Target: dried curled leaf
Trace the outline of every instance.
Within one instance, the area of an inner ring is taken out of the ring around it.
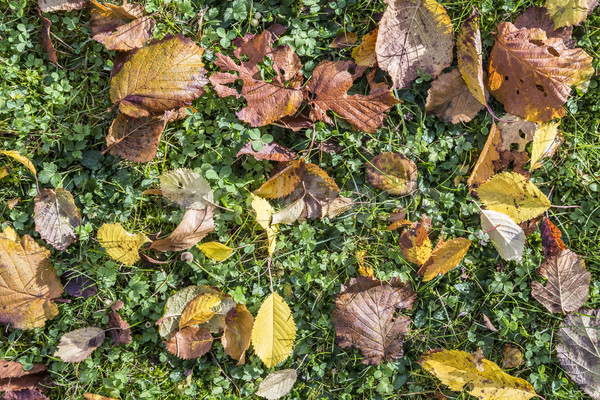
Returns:
[[[182,359],[191,359],[201,357],[209,351],[212,345],[213,337],[208,329],[189,326],[177,331],[168,341],[164,342],[167,350],[172,354]]]
[[[423,281],[426,282],[431,280],[440,274],[444,275],[450,270],[456,267],[463,258],[471,245],[471,240],[464,238],[455,238],[447,241],[440,241],[433,250],[428,260],[421,267],[418,272],[419,275],[423,276]]]
[[[43,27],[40,32],[39,41],[42,47],[45,51],[47,55],[49,60],[53,63],[62,68],[58,61],[55,48],[52,43],[51,37],[51,33],[50,29],[53,23],[47,18],[42,15],[38,8],[38,15],[42,21]]]
[[[54,354],[55,357],[59,357],[63,362],[79,362],[84,360],[90,356],[104,341],[105,337],[105,333],[102,329],[95,327],[86,327],[64,334],[61,338],[57,350]]]
[[[35,198],[34,216],[36,231],[39,232],[41,237],[58,250],[64,250],[70,245],[77,241],[78,236],[75,230],[82,222],[81,213],[74,203],[73,195],[61,187],[55,190],[49,189],[42,189]]]
[[[238,361],[237,366],[245,364],[245,355],[247,350],[250,346],[254,322],[254,318],[243,304],[237,304],[234,310],[230,311],[226,319],[226,325],[221,340],[225,353],[234,359]]]
[[[130,326],[127,322],[126,323],[117,311],[124,307],[124,303],[120,300],[118,300],[111,304],[108,317],[109,317],[109,325],[111,329],[110,331],[113,338],[114,345],[124,344],[127,345],[131,343],[132,339],[131,331]]]
[[[551,312],[564,314],[568,312],[577,311],[587,301],[591,275],[587,270],[583,261],[574,253],[569,250],[564,250],[559,253],[546,260],[539,269],[538,273],[548,280],[544,286],[538,282],[532,282],[532,296]]]
[[[193,170],[181,168],[176,170],[170,171],[165,173],[160,176],[160,188],[163,195],[187,210],[202,210],[214,203],[214,199],[213,192],[207,180],[201,175]]]
[[[413,192],[417,189],[417,168],[414,162],[400,153],[387,152],[374,157],[367,166],[367,178],[371,185],[375,187],[386,191],[391,194],[398,195],[407,195]]]
[[[259,151],[255,151],[252,146],[252,142],[248,142],[236,155],[236,157],[246,154],[252,155],[257,160],[266,160],[282,162],[291,161],[296,158],[296,153],[284,146],[274,142],[268,144],[264,143]]]
[[[481,215],[480,213],[482,229],[487,232],[493,245],[504,260],[511,261],[513,260],[519,263],[521,263],[525,242],[525,233],[522,228],[511,219],[508,215],[490,210],[482,210]]]
[[[510,22],[503,22],[498,25],[498,34],[490,58],[488,87],[492,95],[505,106],[506,111],[518,115],[528,120],[541,122],[563,117],[566,113],[562,106],[570,96],[571,86],[584,86],[593,74],[592,57],[581,49],[569,49],[561,38],[547,38],[545,32],[538,28],[528,29],[524,28],[518,29]]]
[[[524,380],[504,373],[496,364],[486,359],[480,359],[481,371],[473,361],[472,355],[464,351],[454,350],[435,349],[423,354],[418,362],[423,368],[437,377],[452,390],[459,391],[465,388],[468,393],[482,400],[499,400],[503,399],[520,400],[526,400],[537,395],[531,384]]]
[[[25,370],[22,364],[18,362],[8,361],[0,359],[0,391],[19,391],[29,389],[36,389],[45,390],[44,383],[48,375],[46,366],[41,363],[34,363],[31,369]]]
[[[479,26],[480,15],[475,8],[470,16],[464,21],[458,34],[457,41],[457,52],[458,68],[463,79],[472,95],[478,102],[485,106],[489,95],[485,87],[482,57],[482,47],[481,36]]]
[[[125,231],[123,227],[118,222],[113,224],[103,224],[98,231],[97,236],[99,242],[106,250],[110,257],[117,261],[127,265],[132,265],[140,259],[138,251],[145,244],[151,240],[143,233],[131,234]]]
[[[214,206],[209,206],[201,210],[190,209],[186,211],[180,223],[177,227],[168,237],[154,241],[148,248],[163,252],[187,250],[198,243],[210,232],[214,230],[214,221],[213,217],[214,211]]]
[[[36,243],[30,236],[26,235],[20,240],[16,233],[8,227],[0,235],[0,297],[2,301],[2,307],[0,307],[0,323],[10,323],[16,329],[31,329],[44,326],[46,320],[54,318],[59,312],[58,308],[53,301],[63,293],[63,287],[50,262],[50,252]]]
[[[154,42],[142,48],[136,49],[111,80],[110,96],[113,103],[118,105],[121,112],[135,118],[145,117],[154,114],[160,114],[166,111],[184,106],[204,93],[203,87],[207,82],[202,61],[202,49],[193,42],[182,35],[173,37],[169,36],[162,40]]]
[[[377,61],[381,69],[389,73],[393,80],[393,88],[407,88],[412,81],[417,78],[419,69],[435,78],[446,68],[452,65],[454,40],[451,21],[444,7],[434,0],[386,0],[388,6],[380,22],[376,46]]]
[[[110,126],[108,134],[106,138],[107,150],[111,154],[133,162],[148,162],[154,159],[157,152],[161,136],[166,126],[166,119],[162,116],[153,116],[138,118],[133,118],[121,112],[115,119]]]
[[[546,259],[558,254],[567,248],[564,243],[561,238],[562,234],[560,230],[547,218],[543,218],[539,225],[541,235],[543,252]]]
[[[352,278],[349,285],[336,295],[335,302],[335,308],[332,319],[336,333],[336,343],[343,348],[354,347],[360,349],[364,357],[362,363],[379,365],[385,361],[393,361],[403,357],[403,339],[409,328],[411,320],[408,316],[396,315],[399,310],[412,308],[417,294],[412,291],[409,284],[394,280],[391,284],[367,277],[362,276],[357,278]]]
[[[549,15],[554,22],[555,29],[568,26],[577,25],[586,20],[587,16],[592,13],[598,4],[598,0],[546,0],[545,6]]]
[[[271,400],[276,400],[283,397],[289,393],[297,379],[297,373],[295,369],[285,369],[283,370],[271,372],[260,384],[258,389],[255,395]]]
[[[378,29],[374,29],[374,30],[364,35],[361,42],[360,46],[354,48],[352,52],[352,56],[357,66],[368,67],[372,67],[377,64],[377,59],[375,51],[378,33]]]

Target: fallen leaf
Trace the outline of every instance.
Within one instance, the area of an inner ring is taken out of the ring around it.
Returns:
[[[356,259],[359,266],[358,271],[361,276],[372,277],[374,277],[374,271],[372,267],[365,265],[365,264],[364,260],[366,255],[366,250],[357,250],[355,254]]]
[[[538,28],[528,29],[524,28],[518,29],[510,22],[503,22],[498,25],[498,35],[490,56],[489,76],[488,85],[491,94],[504,105],[507,112],[520,116],[528,120],[541,122],[563,117],[566,113],[562,106],[570,96],[571,86],[582,87],[593,75],[592,57],[581,49],[569,49],[561,38],[547,38],[545,32]]]
[[[268,251],[269,255],[273,254],[276,248],[276,239],[278,232],[278,226],[270,222],[274,213],[274,210],[267,200],[252,193],[251,192],[252,201],[251,205],[256,215],[256,222],[267,232],[268,246]]]
[[[385,152],[373,158],[367,165],[367,178],[370,184],[375,187],[386,191],[391,194],[398,195],[407,195],[413,192],[417,189],[417,168],[414,162],[401,153]]]
[[[377,59],[375,51],[378,33],[378,29],[374,29],[374,30],[364,35],[361,42],[360,46],[354,48],[352,52],[352,56],[357,66],[372,67],[377,63]]]
[[[96,394],[89,393],[85,393],[84,396],[87,400],[119,400],[117,399],[100,395]]]
[[[413,223],[410,229],[403,231],[398,240],[399,247],[404,257],[408,261],[420,266],[424,264],[429,260],[432,250],[431,242],[427,234],[427,230],[425,225],[422,221]]]
[[[547,259],[562,252],[563,250],[567,249],[564,243],[561,238],[562,234],[560,230],[546,217],[542,219],[539,225],[541,234],[543,253],[544,251],[544,257]]]
[[[291,161],[296,158],[296,153],[286,147],[275,142],[268,143],[264,143],[259,151],[255,151],[252,146],[252,142],[248,142],[236,155],[237,158],[245,154],[252,155],[257,160],[266,160],[282,162]]]
[[[138,118],[133,118],[124,113],[120,113],[111,124],[106,140],[107,148],[103,153],[108,152],[123,159],[135,162],[148,162],[154,159],[157,152],[160,139],[166,125],[166,119],[162,116],[153,116]]]
[[[504,369],[514,368],[518,367],[524,363],[522,356],[522,352],[517,348],[508,344],[505,344],[502,351],[502,365]]]
[[[544,7],[529,7],[515,19],[514,24],[516,28],[525,28],[529,29],[534,28],[538,28],[544,30],[548,39],[554,37],[561,38],[567,47],[574,48],[577,42],[572,37],[573,27],[563,27],[555,30],[554,23],[550,17],[546,8]]]
[[[233,249],[225,245],[218,242],[207,242],[196,246],[208,257],[216,261],[223,261],[230,257],[233,252]]]
[[[2,307],[0,307],[0,322],[12,324],[15,329],[31,329],[45,326],[45,320],[54,318],[60,312],[53,300],[59,297],[63,291],[62,284],[50,262],[50,252],[36,243],[30,236],[26,235],[20,240],[12,228],[6,228],[0,235],[0,298],[2,298]]]
[[[449,17],[444,7],[434,0],[385,0],[388,5],[379,24],[379,33],[377,37],[376,52],[378,63],[381,69],[389,73],[392,78],[395,88],[408,88],[410,83],[418,77],[418,70],[421,69],[423,73],[435,78],[446,68],[452,65],[454,41],[452,25]]]
[[[3,394],[0,398],[2,400],[50,400],[49,398],[41,393],[35,389],[25,389],[27,390],[14,391],[10,391]]]
[[[16,205],[21,201],[21,197],[13,199],[9,199],[6,201],[7,207],[10,209],[8,210],[13,210]]]
[[[260,308],[256,317],[252,332],[252,343],[255,353],[263,362],[267,368],[272,368],[288,358],[292,351],[296,334],[296,326],[294,322],[290,308],[280,295],[273,292],[263,303]]]
[[[343,348],[354,347],[361,350],[364,357],[362,361],[365,364],[377,365],[387,361],[394,361],[403,357],[403,343],[404,335],[408,332],[411,321],[410,317],[400,315],[396,315],[399,310],[412,308],[417,294],[411,290],[409,283],[403,283],[396,279],[391,284],[371,278],[361,276],[357,278],[352,278],[349,285],[335,296],[335,308],[332,315],[332,319],[336,334],[336,343]]]
[[[471,240],[464,238],[455,238],[447,241],[440,241],[433,250],[429,258],[421,267],[418,272],[419,275],[423,276],[423,281],[426,282],[431,280],[440,274],[444,275],[450,270],[456,267],[463,258],[471,245]]]
[[[437,116],[445,121],[454,124],[470,122],[481,110],[485,108],[486,100],[482,103],[473,95],[458,69],[454,69],[451,71],[440,75],[433,81],[429,90],[426,102],[426,111],[432,112]],[[487,91],[486,93],[484,99],[487,99]]]
[[[81,214],[75,203],[71,193],[62,188],[55,189],[42,189],[35,198],[34,217],[36,230],[44,240],[58,250],[64,250],[70,245],[76,242],[78,238],[76,229],[82,222]]]
[[[68,294],[74,297],[88,298],[93,296],[97,294],[98,290],[96,286],[93,281],[84,275],[76,275],[76,273],[71,271],[67,271],[61,276],[61,280],[64,284],[64,291]]]
[[[179,330],[189,326],[201,324],[208,321],[216,314],[220,307],[224,296],[221,293],[209,292],[200,294],[190,301],[184,309],[179,321]]]
[[[461,391],[464,387],[468,393],[482,400],[498,400],[502,399],[525,400],[537,395],[531,384],[524,380],[504,373],[496,364],[486,359],[482,359],[483,371],[478,370],[473,362],[471,355],[465,351],[436,349],[423,354],[418,362],[423,368],[437,377],[452,390]]]
[[[47,18],[42,15],[39,8],[37,9],[38,15],[42,21],[43,26],[40,32],[39,41],[42,47],[46,53],[50,61],[58,66],[62,68],[62,66],[58,62],[56,52],[52,43],[51,37],[51,33],[50,29],[53,23]]]
[[[271,199],[279,198],[288,195],[293,192],[298,185],[305,171],[305,162],[303,157],[299,160],[279,164],[279,171],[276,173],[258,189],[254,191],[254,195]]]
[[[485,87],[482,57],[482,47],[481,36],[479,27],[480,13],[474,8],[472,14],[463,23],[458,33],[457,42],[457,53],[458,69],[471,94],[482,106],[486,106],[489,95]]]
[[[1,168],[0,171],[0,179],[2,179],[7,176],[9,175],[7,168]]]
[[[538,270],[538,273],[547,279],[546,286],[542,286],[540,282],[532,282],[532,296],[542,304],[549,311],[553,313],[565,313],[576,311],[585,304],[588,298],[588,292],[591,278],[591,274],[585,267],[585,263],[574,253],[569,250],[564,250],[557,254],[546,260]]]
[[[485,358],[482,350],[480,346],[477,351],[473,353],[471,353],[471,360],[477,369],[478,371],[483,372],[485,368],[484,366],[483,359],[486,359]]]
[[[600,339],[598,334],[600,327],[600,309],[582,309],[577,313],[569,313],[561,325],[557,335],[556,346],[557,357],[561,366],[573,381],[579,385],[582,390],[595,400],[600,400],[600,348],[598,344]]]
[[[498,330],[493,324],[490,319],[487,315],[482,313],[483,318],[485,326],[491,331],[494,332],[498,332]]]
[[[209,351],[212,345],[213,337],[208,329],[193,327],[189,326],[177,331],[168,341],[164,342],[167,350],[172,354],[182,359],[191,359],[201,357]]]
[[[517,223],[525,222],[540,215],[549,208],[551,204],[547,197],[532,183],[527,178],[520,174],[515,173],[504,172],[493,176],[486,182],[477,188],[477,194],[485,207],[491,210],[506,214],[510,217]]]
[[[68,11],[77,10],[83,8],[87,1],[85,0],[38,0],[38,6],[42,12]]]
[[[598,0],[546,0],[545,6],[549,15],[554,22],[555,29],[567,26],[577,25],[586,20],[587,16],[591,14],[598,4]]]
[[[214,203],[214,199],[213,192],[207,180],[201,175],[193,170],[181,168],[163,174],[159,177],[160,181],[160,188],[163,195],[187,210],[202,210]]]
[[[320,120],[332,125],[335,123],[326,113],[331,111],[343,118],[351,125],[353,130],[358,130],[371,133],[375,133],[382,123],[386,112],[393,106],[399,102],[394,96],[386,83],[378,83],[374,81],[375,70],[367,76],[370,88],[369,95],[357,94],[347,94],[353,85],[354,80],[360,76],[360,72],[350,73],[349,70],[356,67],[352,61],[322,61],[314,70],[305,88],[310,94],[306,94],[311,109],[310,116],[313,121]]]
[[[103,224],[99,229],[97,233],[98,242],[104,247],[110,257],[117,261],[127,265],[132,265],[140,259],[138,252],[141,247],[150,240],[144,233],[138,233],[134,235],[126,232],[119,222],[112,224]]]
[[[113,338],[114,345],[124,344],[127,345],[131,343],[132,339],[131,331],[130,326],[127,322],[126,323],[117,311],[123,308],[124,304],[121,300],[117,300],[110,306],[110,310],[108,314],[110,330]]]
[[[37,174],[36,169],[33,164],[27,157],[23,156],[18,152],[16,151],[8,150],[6,151],[0,151],[0,154],[3,154],[14,159],[15,160],[19,162],[32,172],[32,174],[37,178]]]
[[[31,369],[25,370],[24,369],[22,364],[18,362],[2,360],[0,358],[0,391],[14,392],[29,389],[36,389],[45,390],[44,384],[48,375],[46,366],[41,363],[34,363]]]
[[[282,398],[290,392],[297,379],[297,373],[295,369],[285,369],[283,370],[271,372],[260,384],[258,389],[255,393],[255,395],[271,400],[276,400]]]
[[[283,209],[272,215],[272,225],[283,224],[291,224],[298,220],[302,216],[305,211],[305,202],[303,198],[300,198],[287,206]]]
[[[531,152],[531,164],[530,171],[542,167],[541,159],[548,158],[552,156],[560,146],[562,144],[563,140],[558,129],[560,122],[554,123],[546,123],[539,127],[535,132]]]
[[[333,215],[337,212],[343,212],[345,207],[349,206],[348,201],[340,200],[341,204],[336,204],[332,202],[339,197],[340,190],[334,179],[329,176],[324,170],[315,164],[307,163],[305,166],[305,170],[295,190],[283,200],[286,202],[293,202],[301,198],[305,204],[302,217],[312,219],[321,218],[328,215]]]
[[[152,17],[147,16],[144,7],[139,5],[129,4],[124,0],[123,5],[119,6],[108,3],[102,4],[95,0],[90,0],[91,8],[90,26],[93,39],[104,45],[108,50],[123,51],[129,51],[141,47],[152,38],[152,32],[156,22]]]
[[[161,252],[186,250],[192,247],[198,243],[209,233],[214,230],[214,221],[213,217],[214,211],[214,206],[209,206],[201,210],[190,209],[186,211],[180,223],[174,231],[166,238],[157,240],[151,243],[150,248]]]
[[[237,366],[245,364],[245,356],[246,352],[250,346],[254,322],[254,318],[243,304],[237,304],[234,311],[233,309],[226,318],[226,325],[221,340],[225,353],[234,359],[238,361]]]
[[[54,356],[59,358],[65,362],[79,362],[84,360],[90,356],[97,348],[103,344],[106,335],[102,329],[95,327],[86,327],[84,328],[78,329],[65,334],[61,338]]]
[[[508,215],[498,212],[490,210],[482,210],[480,214],[482,229],[488,233],[490,240],[500,256],[505,260],[510,261],[522,262],[522,255],[524,250],[525,240],[525,234],[522,228],[511,219]]]
[[[110,96],[113,103],[118,105],[121,112],[135,118],[139,118],[162,113],[166,111],[184,106],[204,93],[203,87],[207,82],[202,61],[202,49],[189,39],[185,38],[181,35],[173,37],[168,35],[163,40],[153,42],[147,46],[135,50],[116,75],[111,78]]]
[[[355,45],[358,39],[356,35],[352,32],[342,32],[336,36],[332,42],[328,47],[337,49],[349,47]]]
[[[299,57],[289,45],[281,45],[274,48],[272,47],[278,36],[269,30],[265,30],[258,36],[248,34],[234,43],[237,47],[233,54],[240,63],[229,57],[217,52],[217,58],[214,64],[222,71],[213,73],[210,78],[217,94],[221,97],[234,95],[238,97],[243,96],[248,105],[236,114],[239,119],[253,126],[262,126],[270,124],[284,117],[294,115],[302,103],[303,95],[301,88],[303,81],[303,77],[300,71],[302,67]],[[275,74],[269,82],[263,79],[258,63],[262,62],[266,56],[272,63],[272,70]],[[235,89],[225,85],[234,83],[238,79],[242,80],[242,88],[240,93]],[[234,74],[226,71],[238,72]]]
[[[337,197],[322,205],[321,212],[321,219],[326,217],[330,219],[334,218],[341,214],[350,209],[354,206],[354,202],[352,199],[344,197]]]

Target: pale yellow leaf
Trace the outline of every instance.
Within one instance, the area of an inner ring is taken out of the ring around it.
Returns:
[[[531,165],[530,169],[533,170],[542,166],[541,160],[546,157],[550,157],[562,143],[558,126],[560,125],[560,121],[554,123],[550,122],[542,125],[535,131],[532,145],[531,156]]]
[[[481,221],[482,229],[487,232],[493,245],[504,260],[511,261],[513,260],[519,263],[521,263],[525,242],[525,234],[522,228],[511,219],[508,215],[498,212],[490,210],[482,210],[481,215]]]
[[[105,224],[100,227],[97,236],[100,243],[106,250],[110,257],[117,261],[127,265],[131,265],[140,259],[138,251],[145,243],[151,241],[144,233],[138,233],[134,235],[128,233],[124,229],[118,222],[113,224]]]
[[[283,369],[285,370],[275,371],[271,373],[260,383],[258,391],[254,394],[269,400],[276,400],[283,397],[289,393],[297,379],[297,373],[295,369]]]
[[[196,246],[208,257],[216,261],[223,261],[230,257],[233,252],[233,249],[225,245],[218,242],[207,242]]]
[[[291,224],[298,220],[302,215],[304,211],[305,207],[305,202],[303,198],[300,198],[283,209],[273,215],[272,220],[272,225],[281,224]]]

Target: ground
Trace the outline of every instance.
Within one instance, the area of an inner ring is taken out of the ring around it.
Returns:
[[[249,210],[248,194],[266,180],[271,164],[234,154],[252,138],[273,139],[298,151],[308,148],[311,134],[297,134],[277,126],[253,128],[238,120],[234,112],[243,106],[243,100],[217,98],[211,90],[193,103],[198,112],[186,120],[168,125],[155,160],[144,165],[101,154],[114,112],[109,110],[109,75],[115,54],[90,38],[89,11],[49,14],[62,69],[50,63],[37,40],[41,25],[33,0],[0,0],[0,149],[17,149],[30,157],[38,169],[42,188],[64,187],[72,192],[84,219],[79,241],[63,252],[52,249],[52,262],[60,274],[73,270],[94,279],[99,289],[98,296],[59,304],[60,314],[42,328],[26,331],[4,327],[0,340],[0,359],[48,363],[55,385],[47,394],[52,399],[80,399],[86,391],[123,399],[252,398],[258,384],[269,372],[250,350],[245,365],[237,367],[216,342],[210,353],[198,360],[183,361],[167,353],[155,328],[167,298],[180,288],[197,283],[218,286],[255,314],[270,290],[266,266],[266,237]],[[582,399],[587,398],[558,365],[553,338],[563,316],[550,313],[531,297],[530,282],[541,278],[535,273],[543,257],[538,232],[529,237],[522,265],[502,261],[480,229],[478,202],[470,196],[464,177],[479,156],[493,120],[484,112],[467,125],[449,125],[423,110],[430,79],[424,75],[407,90],[394,91],[403,102],[394,107],[377,134],[354,132],[339,118],[334,126],[316,125],[316,144],[329,138],[338,141],[342,149],[337,153],[311,152],[310,161],[323,167],[358,205],[336,219],[283,226],[273,261],[274,287],[291,306],[298,331],[292,356],[276,369],[298,368],[299,378],[287,399],[428,398],[439,391],[452,399],[468,399],[469,395],[451,391],[417,365],[418,356],[433,347],[473,351],[480,347],[488,359],[500,363],[502,347],[508,342],[522,350],[526,363],[507,372],[530,381],[544,399]],[[281,40],[298,51],[307,76],[322,59],[350,59],[350,51],[327,47],[339,31],[353,31],[360,37],[372,29],[385,7],[384,1],[318,0],[251,1],[149,0],[144,3],[157,20],[154,37],[180,32],[197,41],[197,13],[207,6],[202,44],[209,72],[216,52],[232,53],[232,38],[258,32],[277,22],[289,28]],[[576,93],[566,104],[567,116],[561,121],[566,143],[531,179],[546,193],[554,186],[551,198],[553,205],[576,205],[580,208],[552,208],[549,212],[569,248],[583,257],[593,277],[587,307],[600,307],[600,138],[598,134],[600,99],[597,77],[592,79],[587,93]],[[218,204],[231,210],[216,210],[216,230],[207,237],[235,248],[234,256],[220,264],[206,258],[193,248],[194,263],[122,266],[110,259],[96,240],[96,231],[103,223],[120,222],[128,231],[152,234],[171,231],[181,218],[182,210],[157,196],[144,196],[141,192],[157,185],[159,174],[182,166],[202,173],[211,183]],[[366,260],[381,280],[398,276],[409,281],[418,294],[414,309],[406,313],[413,319],[412,331],[406,336],[404,359],[375,366],[363,366],[359,350],[338,348],[331,320],[334,294],[357,272],[356,250],[366,250]],[[397,245],[398,232],[385,232],[387,215],[404,206],[412,219],[425,212],[433,219],[433,241],[443,229],[446,237],[465,236],[475,241],[460,267],[425,284],[416,275],[417,268],[403,259]],[[117,298],[124,301],[123,317],[133,326],[133,344],[114,348],[109,340],[83,363],[63,363],[53,355],[62,334],[86,326],[107,327],[106,307]],[[418,163],[418,192],[403,199],[372,188],[365,178],[365,161],[384,151],[400,151]],[[35,231],[32,215],[36,184],[28,171],[12,163],[11,175],[0,182],[0,207],[2,228],[8,225],[43,242]],[[512,20],[536,1],[442,1],[456,28],[475,6],[481,11],[485,55],[491,50],[497,23]],[[573,31],[578,45],[592,55],[597,69],[600,40],[600,17],[597,11]],[[481,313],[488,314],[498,333],[485,328]],[[11,211],[5,201],[19,196],[22,201]],[[496,114],[503,114],[502,104],[491,101]]]

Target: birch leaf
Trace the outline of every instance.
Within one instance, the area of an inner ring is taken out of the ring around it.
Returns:
[[[34,216],[36,231],[39,232],[41,237],[58,250],[64,250],[70,245],[77,241],[78,236],[75,230],[82,222],[81,213],[74,203],[73,195],[61,187],[55,190],[49,189],[42,189],[35,198]]]
[[[132,265],[140,259],[138,251],[145,244],[151,240],[143,233],[131,234],[125,231],[123,227],[118,222],[113,224],[103,224],[98,231],[97,236],[99,242],[106,250],[110,257],[117,261],[127,265]]]
[[[87,327],[72,331],[63,335],[60,340],[57,351],[54,354],[55,357],[59,357],[63,362],[81,362],[87,358],[104,342],[105,334],[102,329],[95,327]]]

